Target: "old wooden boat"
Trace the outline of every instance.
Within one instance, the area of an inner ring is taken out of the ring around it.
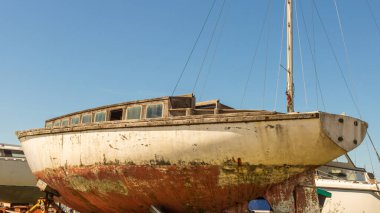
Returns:
[[[141,211],[154,204],[173,211],[184,211],[188,209],[202,209],[218,211],[259,196],[265,196],[274,185],[328,162],[358,146],[365,136],[367,124],[361,120],[343,115],[337,115],[320,112],[284,114],[270,111],[236,110],[217,101],[195,103],[194,95],[183,95],[128,102],[81,111],[48,120],[45,128],[17,132],[26,155],[39,157],[29,157],[29,164],[34,174],[60,193],[62,197],[62,202],[80,211],[121,211]]]
[[[267,199],[275,212],[319,212],[318,201],[315,191],[314,174],[311,170],[326,163],[355,148],[364,140],[368,123],[352,117],[321,112],[298,113],[294,112],[293,99],[292,30],[292,0],[287,0],[288,20],[288,55],[287,71],[288,79],[287,92],[288,114],[261,110],[237,110],[222,104],[217,100],[197,103],[193,95],[172,96],[128,102],[95,108],[69,114],[48,120],[43,128],[17,132],[31,168],[34,175],[59,192],[61,201],[71,207],[82,212],[147,212],[151,205],[167,212],[204,212],[241,211],[249,200],[261,197]]]
[[[13,203],[32,204],[36,202],[39,197],[43,195],[36,186],[36,179],[33,175],[28,165],[23,152],[20,146],[0,143],[0,203]]]

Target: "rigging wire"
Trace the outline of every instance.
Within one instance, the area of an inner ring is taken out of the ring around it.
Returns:
[[[311,42],[311,45],[309,45],[311,49],[310,51],[315,55],[316,53],[316,44],[315,27],[315,12],[313,7],[311,3],[310,5],[311,13],[311,26],[312,24],[311,30],[311,34],[310,38]],[[318,82],[319,81],[315,80],[315,86],[316,102],[316,109],[319,110],[319,95],[320,95],[318,91]],[[317,66],[315,60],[315,67]]]
[[[350,82],[353,88],[353,92],[356,91],[355,86],[355,84],[351,81],[350,74],[352,71],[352,66],[350,62],[350,58],[348,52],[348,50],[345,37],[344,34],[343,27],[337,3],[336,0],[333,0],[337,17],[338,22],[341,36],[342,42],[344,47],[345,55],[345,59],[349,69],[347,73],[348,75],[348,79]],[[353,150],[354,156],[354,160],[356,164],[356,155],[357,149]],[[357,97],[354,92],[354,97],[357,101]]]
[[[277,77],[275,97],[274,111],[276,111],[277,106],[278,92],[279,85],[280,73],[282,66],[281,64],[282,60],[283,47],[284,33],[285,22],[286,8],[286,4],[287,0],[284,0],[283,17],[282,22],[281,39],[279,58],[279,63]]]
[[[372,7],[369,1],[370,0],[366,0],[367,5],[369,9],[371,16],[376,26],[378,32],[380,35],[380,27],[373,12]]]
[[[342,68],[340,63],[339,62],[336,54],[330,39],[327,32],[326,28],[323,22],[317,7],[316,8],[315,0],[313,0],[313,4],[316,11],[318,17],[321,23],[321,25],[326,37],[330,48],[334,57],[335,61],[336,62],[342,78],[343,78],[346,88],[348,91],[351,99],[356,109],[356,110],[360,117],[362,117],[360,111],[356,102],[353,96],[353,94],[348,84],[348,82],[345,76]]]
[[[312,48],[309,36],[303,11],[303,8],[301,2],[302,2],[301,0],[300,4],[302,20],[303,20],[304,27],[306,31],[306,35],[309,47],[309,48],[312,58],[313,65],[315,77],[316,79],[318,90],[321,96],[321,99],[324,110],[326,111],[325,103],[324,100],[322,90],[320,84],[319,78],[317,70],[315,54],[312,49]],[[317,92],[317,96],[318,98],[318,94]]]
[[[311,6],[312,16],[312,45],[313,43],[312,48],[313,48],[312,50],[315,55],[316,51],[316,43],[315,28],[315,12],[313,7],[311,4],[310,8]]]
[[[333,0],[336,12],[339,25],[341,35],[343,44],[344,45],[345,55],[346,62],[348,63],[350,69],[351,66],[348,54],[348,49],[346,43],[342,25],[340,15],[337,4],[336,0]]]
[[[307,108],[308,106],[307,93],[305,77],[304,70],[303,58],[302,49],[300,34],[298,19],[297,6],[297,0],[295,0],[295,8],[296,22],[298,38],[299,48],[300,56],[301,68],[303,81],[305,101]]]
[[[369,141],[370,141],[377,156],[379,163],[380,161],[380,157],[376,148],[375,147],[371,137],[368,131],[367,130],[367,135],[369,139]]]
[[[179,77],[173,90],[171,95],[173,96],[177,88],[179,83],[182,78],[185,71],[193,53],[204,30],[206,23],[207,23],[211,13],[216,3],[216,0],[214,0],[210,9],[204,21],[203,25],[201,29],[193,46],[191,51],[183,68]]]
[[[372,161],[372,157],[371,157],[368,145],[368,144],[367,142],[366,146],[368,154],[370,160],[370,164],[372,169],[372,173],[374,173],[374,169]]]
[[[312,50],[310,50],[314,53],[312,54],[316,54],[316,44],[315,27],[315,12],[311,3],[312,21],[311,19],[312,25]],[[319,108],[319,104],[318,81],[315,81],[315,91],[316,97],[317,111]],[[316,65],[316,60],[315,63]]]
[[[264,109],[265,98],[266,90],[266,79],[268,64],[268,51],[269,41],[270,29],[268,26],[267,31],[267,37],[265,47],[265,59],[264,76],[263,86],[262,101],[262,108]]]
[[[339,12],[338,7],[336,0],[333,0],[335,7],[336,12],[339,25],[341,35],[344,48],[345,54],[345,59],[348,66],[348,70],[347,75],[348,73],[348,79],[350,83],[351,84],[353,89],[352,94],[353,92],[353,97],[356,101],[357,99],[357,97],[354,92],[355,91],[355,87],[354,83],[350,80],[350,71],[352,71],[352,65],[351,65],[347,47],[342,24]],[[359,107],[357,108],[360,118],[362,118],[361,115],[359,108]]]
[[[220,28],[220,31],[215,43],[215,48],[212,54],[208,69],[207,69],[205,81],[202,87],[199,98],[201,101],[204,94],[207,83],[208,83],[209,77],[211,73],[213,65],[218,48],[220,41],[224,31],[224,26],[225,28],[227,18],[229,13],[229,6],[231,6],[227,4],[227,8],[225,9],[223,22]]]
[[[261,26],[259,37],[256,44],[256,49],[255,47],[254,53],[252,58],[249,72],[247,80],[245,84],[243,95],[240,106],[241,109],[242,107],[245,99],[247,88],[248,88],[248,84],[251,76],[253,72],[254,64],[257,54],[259,45],[261,40],[264,29],[266,23],[270,8],[271,8],[272,2],[271,0],[270,0],[267,7],[265,16]]]
[[[211,45],[214,40],[214,36],[217,28],[219,25],[220,19],[222,14],[224,10],[226,0],[224,0],[222,4],[221,8],[218,15],[216,23],[213,29],[211,38],[210,39],[207,47],[206,52],[202,61],[201,66],[197,75],[196,82],[195,80],[194,86],[192,92],[193,94],[198,83],[199,78],[202,71],[207,57],[209,52],[210,48]]]
[[[317,13],[321,22],[327,38],[331,49],[332,49],[334,57],[337,63],[340,70],[340,72],[345,82],[347,88],[349,92],[350,96],[360,118],[362,119],[362,115],[358,106],[354,98],[354,95],[350,88],[348,87],[348,83],[345,77],[342,69],[339,63],[338,63],[336,55],[333,49],[325,28],[322,21],[318,11],[316,7],[316,9]],[[343,43],[345,52],[345,57],[349,66],[350,68],[351,66],[348,56],[348,49],[346,44],[342,26],[338,8],[337,5],[336,0],[333,0],[334,2],[337,15]],[[380,157],[376,148],[370,136],[369,131],[367,131],[367,135],[376,154],[379,162],[380,162]],[[371,158],[369,154],[371,165],[373,170],[372,158]],[[313,1],[315,8],[316,6],[314,0]],[[369,153],[368,145],[367,143],[367,149]]]

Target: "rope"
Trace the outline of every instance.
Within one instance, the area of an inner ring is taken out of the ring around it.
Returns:
[[[306,106],[308,107],[307,95],[306,84],[304,70],[303,58],[301,42],[299,26],[298,20],[297,5],[297,1],[295,0],[295,8],[296,22],[298,38],[299,48],[300,56],[301,66],[303,82],[304,90],[304,95]]]
[[[278,92],[279,83],[280,75],[280,71],[282,67],[281,63],[282,59],[283,46],[284,34],[285,21],[286,7],[287,0],[284,1],[283,15],[281,37],[281,41],[279,57],[279,62],[277,78],[276,86],[275,101],[274,107],[274,111],[276,111],[277,106]]]
[[[257,53],[258,49],[262,36],[267,19],[269,12],[270,9],[272,4],[272,1],[269,1],[266,12],[264,19],[262,23],[259,36],[254,53],[254,54],[252,58],[249,72],[247,80],[245,84],[243,95],[240,106],[240,108],[242,108],[245,98],[246,93],[248,86],[249,81],[251,76],[253,72],[253,67]]]
[[[224,0],[222,4],[222,6],[218,15],[216,24],[215,25],[213,29],[212,35],[209,41],[207,49],[203,59],[202,62],[201,66],[199,71],[193,88],[192,93],[194,93],[196,87],[201,73],[203,69],[208,53],[211,45],[214,38],[215,33],[220,21],[221,15],[223,12],[226,0]]]
[[[195,42],[189,55],[185,64],[179,77],[173,90],[171,95],[173,96],[184,73],[186,69],[192,55],[204,29],[206,24],[207,23],[211,13],[215,5],[216,1],[217,0],[214,0],[212,5],[207,15],[200,32],[199,33]]]

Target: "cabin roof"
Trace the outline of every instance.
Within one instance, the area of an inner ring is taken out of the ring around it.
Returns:
[[[105,109],[122,107],[126,105],[140,104],[144,103],[161,101],[168,100],[171,98],[193,98],[195,101],[195,97],[194,94],[190,93],[186,94],[174,96],[166,96],[155,98],[145,99],[141,100],[137,100],[108,105],[101,106],[93,108],[91,108],[66,114],[46,120],[46,122],[49,122],[64,118],[65,118],[79,114],[81,114],[94,111],[99,111]],[[220,103],[219,99],[213,99],[215,100],[211,100],[199,102],[195,104],[195,108],[202,109],[220,108],[221,109],[235,109],[233,108],[228,106],[221,103]]]
[[[0,143],[0,149],[16,150],[22,150],[22,149],[20,145],[8,144]]]
[[[264,113],[278,113],[264,110],[237,110],[229,106],[222,104],[218,99],[203,101],[196,103],[195,100],[195,96],[191,93],[187,94],[175,96],[166,96],[162,97],[131,101],[108,105],[92,108],[74,112],[56,117],[49,119],[45,121],[46,125],[49,123],[53,123],[62,119],[68,119],[74,116],[82,116],[86,114],[107,110],[114,111],[119,109],[123,109],[130,106],[139,105],[155,104],[160,102],[164,104],[166,113],[165,113],[164,117],[171,117],[192,115],[228,113],[242,113],[247,112]],[[123,118],[119,119],[122,120]]]
[[[174,96],[167,96],[155,98],[139,100],[137,100],[125,102],[115,104],[107,105],[102,106],[78,111],[60,116],[56,117],[46,120],[46,122],[48,122],[53,121],[58,119],[75,115],[92,111],[95,111],[110,108],[114,108],[121,107],[125,105],[138,104],[149,102],[154,102],[158,101],[167,100],[171,97],[192,97],[192,94],[184,94],[186,95]]]
[[[347,160],[347,162],[342,162],[332,161],[326,164],[325,166],[327,166],[339,168],[355,170],[360,171],[365,171],[365,169],[356,166],[351,159],[348,154],[344,154],[346,155],[342,155],[342,157],[344,156]]]

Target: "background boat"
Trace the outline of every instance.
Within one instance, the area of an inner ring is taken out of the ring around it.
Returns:
[[[33,175],[28,165],[24,154],[20,146],[7,144],[0,144],[0,202],[7,203],[34,204],[38,198],[44,196],[36,186],[36,179]]]
[[[356,167],[348,155],[345,155],[317,169],[316,182],[316,186],[325,190],[331,193],[331,196],[325,198],[320,195],[320,201],[322,204],[322,213],[335,212],[341,212],[354,213],[358,212],[375,213],[380,209],[380,185],[372,173],[367,172],[365,169]]]

